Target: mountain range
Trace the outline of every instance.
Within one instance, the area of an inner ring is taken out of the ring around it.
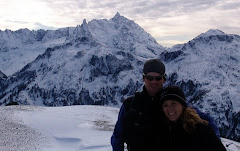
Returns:
[[[93,20],[87,23],[84,19],[82,24],[75,27],[69,27],[56,30],[45,30],[31,31],[27,29],[22,29],[15,31],[7,30],[0,32],[0,103],[2,106],[14,101],[20,104],[47,106],[92,105],[120,106],[123,100],[137,91],[140,91],[143,85],[142,78],[142,68],[145,61],[151,58],[157,58],[163,61],[166,66],[167,80],[165,86],[170,85],[177,85],[181,87],[186,94],[188,100],[192,105],[209,114],[214,118],[220,129],[221,136],[234,140],[239,141],[240,133],[240,86],[239,82],[240,78],[240,35],[228,34],[216,29],[211,29],[184,44],[176,45],[171,48],[166,48],[158,44],[155,39],[142,28],[133,21],[126,18],[118,13],[111,19]]]

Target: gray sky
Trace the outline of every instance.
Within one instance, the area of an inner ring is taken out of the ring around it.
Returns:
[[[160,45],[170,47],[176,44],[181,44],[187,42],[202,33],[206,32],[210,29],[218,29],[228,34],[236,34],[240,35],[240,0],[100,0],[23,0],[0,0],[0,30],[10,29],[14,31],[23,28],[27,28],[31,30],[44,29],[56,29],[66,27],[75,27],[82,24],[84,18],[88,22],[94,19],[111,19],[118,12],[123,16],[135,22],[156,39]]]

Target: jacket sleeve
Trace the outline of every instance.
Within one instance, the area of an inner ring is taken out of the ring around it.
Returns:
[[[123,134],[123,129],[124,119],[126,112],[124,105],[122,105],[119,112],[118,119],[115,126],[111,139],[111,143],[113,151],[124,151],[124,147]]]
[[[194,108],[197,112],[201,118],[209,122],[208,125],[212,128],[219,139],[220,139],[220,134],[219,129],[214,120],[210,115],[202,112],[198,109],[195,107]]]

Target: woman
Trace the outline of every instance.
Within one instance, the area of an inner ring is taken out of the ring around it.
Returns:
[[[206,121],[201,119],[194,109],[187,107],[185,96],[181,89],[175,86],[173,86],[164,89],[160,97],[160,103],[163,114],[164,119],[160,122],[159,127],[159,132],[156,144],[162,144],[157,146],[158,150],[177,151],[226,151],[225,147],[220,140],[216,135],[212,128],[207,125],[209,123]]]

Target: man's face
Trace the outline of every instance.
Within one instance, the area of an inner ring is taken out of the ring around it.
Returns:
[[[163,86],[163,84],[165,81],[163,77],[158,73],[154,72],[151,72],[147,73],[143,78],[144,83],[145,81],[145,86],[147,91],[150,96],[154,96],[159,92],[160,92]]]

